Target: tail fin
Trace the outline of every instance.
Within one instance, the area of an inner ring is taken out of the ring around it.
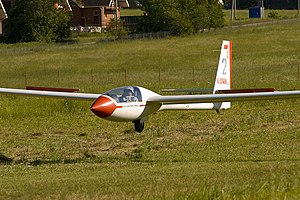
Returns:
[[[232,70],[232,43],[231,41],[223,40],[221,50],[218,67],[213,91],[214,95],[218,90],[229,90],[231,89],[232,79],[232,74],[231,76]],[[229,102],[223,102],[220,108],[222,109],[226,109],[231,107],[231,103]]]

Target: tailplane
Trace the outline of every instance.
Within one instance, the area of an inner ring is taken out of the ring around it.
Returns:
[[[232,43],[231,41],[223,40],[220,55],[217,72],[213,91],[214,94],[221,90],[229,90],[231,89],[232,79]],[[229,102],[222,102],[222,104],[219,109],[226,109],[231,107],[231,103]]]

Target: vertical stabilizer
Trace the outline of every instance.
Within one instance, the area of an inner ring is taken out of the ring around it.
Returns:
[[[231,41],[223,40],[220,55],[217,72],[215,82],[213,93],[215,94],[218,90],[229,90],[231,89],[232,79],[232,43]],[[230,102],[223,102],[220,108],[225,109],[230,108],[231,104]]]

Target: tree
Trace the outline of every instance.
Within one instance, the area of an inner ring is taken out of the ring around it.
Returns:
[[[213,0],[208,0],[207,9],[209,18],[208,23],[208,27],[206,28],[219,28],[224,26],[224,15],[222,10],[224,6],[217,1]]]
[[[174,35],[180,35],[189,34],[197,32],[206,28],[215,28],[224,26],[224,21],[222,9],[222,5],[220,5],[218,0],[142,0],[141,3],[142,3],[145,15],[142,19],[140,25],[140,30],[148,32],[149,31],[170,31]]]
[[[66,12],[62,9],[58,10],[59,9],[54,8],[54,0],[16,0],[13,7],[10,10],[8,14],[8,19],[5,25],[5,34],[7,41],[12,43],[19,42],[42,41],[60,41],[70,36],[71,32],[70,33],[71,18],[70,14]]]
[[[70,37],[71,33],[71,28],[70,30],[71,24],[71,14],[61,10],[54,9],[53,13],[53,17],[49,27],[51,28],[54,33],[54,35],[53,40],[58,41],[62,41],[69,37]]]

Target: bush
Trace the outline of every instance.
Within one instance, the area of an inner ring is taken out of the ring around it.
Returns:
[[[108,24],[107,29],[106,29],[108,33],[110,33],[112,35],[117,36],[121,36],[128,35],[129,31],[124,27],[123,22],[123,21],[119,19],[116,23],[115,19],[111,19]],[[117,31],[116,28],[116,24],[117,26]]]
[[[191,34],[207,28],[216,28],[224,26],[224,19],[222,9],[222,5],[218,3],[218,0],[141,0],[145,14],[141,21],[139,25],[139,30],[143,32],[148,32],[169,31],[174,35],[178,35]]]
[[[4,35],[0,35],[0,43],[5,43],[5,39]]]
[[[59,10],[54,8],[53,0],[34,0],[28,1],[20,0],[16,0],[13,7],[10,10],[8,14],[8,19],[5,25],[5,34],[7,42],[13,43],[18,42],[43,41],[61,41],[66,38],[69,37],[71,33],[70,29],[71,23],[71,18],[70,14],[66,12],[62,9]]]
[[[278,19],[281,18],[281,17],[277,11],[273,10],[268,14],[268,18]]]

